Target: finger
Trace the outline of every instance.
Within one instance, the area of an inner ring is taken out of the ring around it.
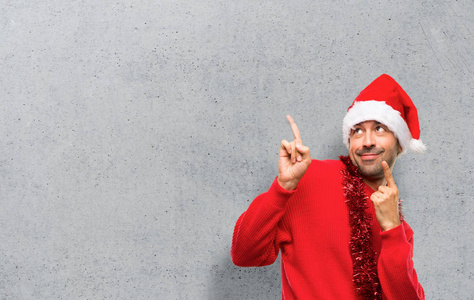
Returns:
[[[384,173],[385,178],[387,182],[387,186],[392,187],[392,186],[396,186],[393,178],[392,173],[388,164],[386,161],[383,161],[382,164],[382,166]]]
[[[303,154],[304,155],[310,151],[309,147],[301,145],[298,145],[297,143],[296,147],[299,153]]]
[[[296,145],[295,142],[291,142],[293,143],[290,143],[291,147],[291,162],[295,163],[296,161],[297,153],[296,149]]]
[[[299,142],[300,145],[301,143],[301,138],[299,130],[296,124],[293,119],[290,115],[287,115],[287,118],[289,122],[292,129],[293,135],[294,135],[294,139]]]
[[[297,160],[300,161],[302,161],[309,158],[310,160],[310,151],[309,147],[308,147],[301,145],[296,145],[296,148],[299,154],[298,157],[301,158]]]
[[[386,186],[380,185],[378,188],[378,192],[382,193],[383,194],[389,194],[392,190],[392,188],[388,186]]]
[[[282,140],[281,145],[281,149],[286,152],[284,153],[289,156],[290,154],[291,156],[291,147],[290,143],[286,140]]]
[[[374,204],[379,201],[380,197],[379,193],[378,195],[377,192],[374,192],[370,197],[370,199]]]

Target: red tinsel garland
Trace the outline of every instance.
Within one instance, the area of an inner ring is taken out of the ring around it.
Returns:
[[[342,179],[345,201],[349,210],[349,221],[351,228],[350,246],[353,265],[353,280],[357,294],[360,299],[382,299],[381,288],[377,272],[376,253],[373,248],[371,241],[372,237],[372,217],[366,213],[368,196],[364,194],[364,182],[358,168],[354,166],[348,156],[339,156],[340,160],[347,166],[341,172],[343,177]]]

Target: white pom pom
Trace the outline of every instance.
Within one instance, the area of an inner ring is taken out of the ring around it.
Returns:
[[[422,153],[426,151],[427,149],[426,145],[421,140],[417,140],[412,138],[410,141],[410,146],[409,146],[412,151],[418,153]]]

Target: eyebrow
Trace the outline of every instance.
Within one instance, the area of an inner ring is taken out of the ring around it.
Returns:
[[[377,122],[376,120],[375,125],[379,125],[384,126],[387,130],[391,131],[388,126],[380,122]]]
[[[375,125],[379,125],[388,126],[380,122],[374,120]],[[361,122],[360,122],[354,125],[354,127],[357,126],[361,126],[361,123],[366,122],[368,121],[363,121]]]

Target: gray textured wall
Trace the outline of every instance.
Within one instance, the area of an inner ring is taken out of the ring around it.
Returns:
[[[279,264],[263,268],[237,268],[232,265],[229,253],[234,223],[256,195],[266,190],[276,175],[279,141],[292,135],[284,115],[292,113],[314,158],[334,158],[347,152],[341,141],[341,124],[346,108],[361,89],[382,72],[395,77],[418,105],[423,139],[430,149],[425,155],[408,154],[398,161],[394,174],[403,198],[406,218],[415,231],[415,264],[428,299],[468,299],[473,296],[473,136],[474,4],[473,0],[451,1],[117,1],[48,1],[1,1],[0,10],[0,135],[1,139],[0,178],[0,299],[277,299],[280,294]]]

